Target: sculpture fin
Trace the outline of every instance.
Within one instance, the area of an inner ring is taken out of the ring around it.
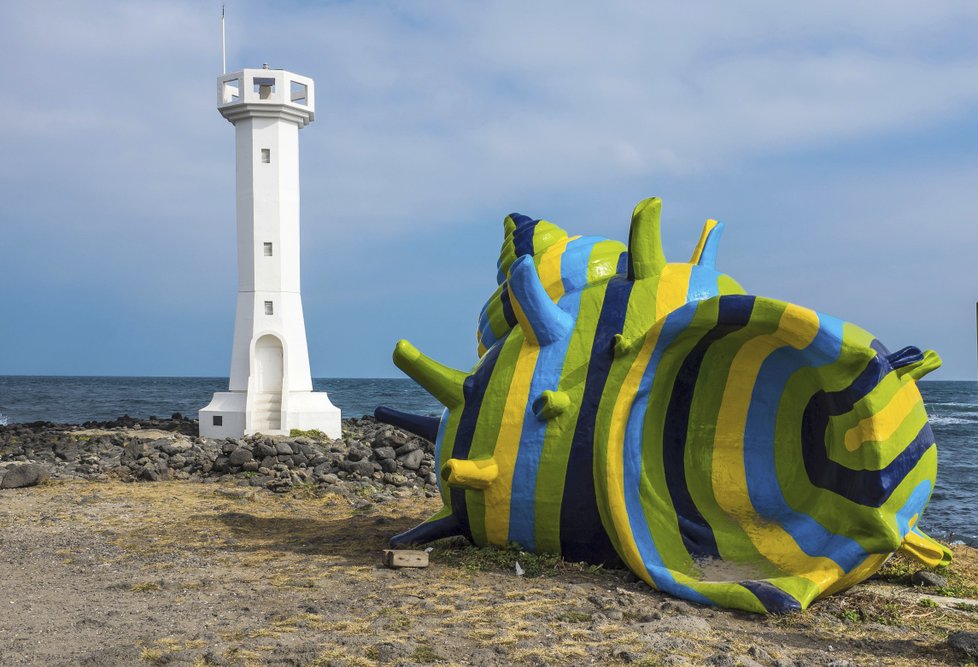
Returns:
[[[715,269],[719,242],[724,228],[724,224],[712,219],[708,219],[705,224],[699,240],[691,258],[690,262],[702,266]]]
[[[383,406],[375,408],[374,416],[379,421],[400,428],[432,442],[436,440],[440,422],[439,418],[416,415]]]
[[[546,390],[533,402],[533,410],[536,416],[542,420],[548,420],[553,418],[564,412],[570,405],[570,398],[566,392]]]
[[[464,372],[445,366],[422,354],[419,350],[406,340],[400,340],[395,347],[393,358],[395,365],[448,408],[457,407],[463,403],[463,383],[467,376]]]
[[[654,197],[639,202],[633,211],[629,236],[628,258],[628,279],[638,280],[657,276],[665,265],[666,260],[661,241],[660,224],[661,199]]]
[[[551,299],[541,282],[532,258],[528,256],[522,256],[512,264],[508,285],[514,312],[521,327],[528,340],[542,346],[561,339],[573,329],[573,318],[557,306]]]

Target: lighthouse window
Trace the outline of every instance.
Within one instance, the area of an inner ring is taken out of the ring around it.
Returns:
[[[273,256],[273,244],[270,242],[263,242],[263,252],[264,256],[268,257]]]
[[[226,104],[238,102],[240,101],[240,94],[239,81],[236,77],[225,82],[222,87],[222,103]]]
[[[266,148],[261,148],[261,161],[264,163],[270,163],[270,149]]]
[[[273,302],[271,301],[265,301],[264,303],[264,307],[265,315],[273,315]]]
[[[290,98],[293,103],[306,106],[308,105],[308,85],[293,81],[291,83]]]
[[[260,99],[269,99],[271,95],[275,93],[275,84],[276,82],[274,77],[253,77],[253,88],[254,92],[258,93]]]
[[[216,416],[213,416],[213,425],[216,426],[222,426],[223,424],[223,417],[218,415],[214,415]]]

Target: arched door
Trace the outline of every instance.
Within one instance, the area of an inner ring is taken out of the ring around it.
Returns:
[[[257,391],[281,393],[283,374],[283,350],[281,342],[277,337],[270,335],[264,335],[257,341],[255,351],[255,374],[257,381]]]
[[[252,427],[254,431],[267,433],[281,430],[281,410],[283,374],[283,347],[280,339],[272,335],[264,335],[256,341],[253,373],[255,394],[251,399],[252,419]]]

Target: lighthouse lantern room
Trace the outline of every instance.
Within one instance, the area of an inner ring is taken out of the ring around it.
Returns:
[[[237,437],[258,432],[265,434],[287,434],[293,429],[318,429],[335,439],[341,432],[340,410],[333,406],[325,392],[313,392],[300,291],[300,213],[298,132],[314,120],[314,85],[312,79],[265,66],[261,69],[246,69],[217,78],[218,110],[235,127],[237,256],[239,285],[228,391],[216,393],[209,405],[199,411],[200,435],[215,438]]]

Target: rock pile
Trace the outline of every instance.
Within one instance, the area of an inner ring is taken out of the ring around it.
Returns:
[[[7,475],[20,476],[21,464],[35,464],[55,478],[116,479],[131,481],[187,480],[200,482],[235,480],[238,484],[265,488],[275,492],[284,492],[299,486],[333,487],[414,487],[432,495],[437,489],[433,443],[367,417],[344,420],[342,437],[333,441],[319,433],[305,433],[296,437],[255,435],[243,438],[218,440],[197,437],[197,422],[175,414],[169,419],[138,420],[125,416],[111,422],[87,422],[79,426],[38,422],[0,427],[0,486]]]

